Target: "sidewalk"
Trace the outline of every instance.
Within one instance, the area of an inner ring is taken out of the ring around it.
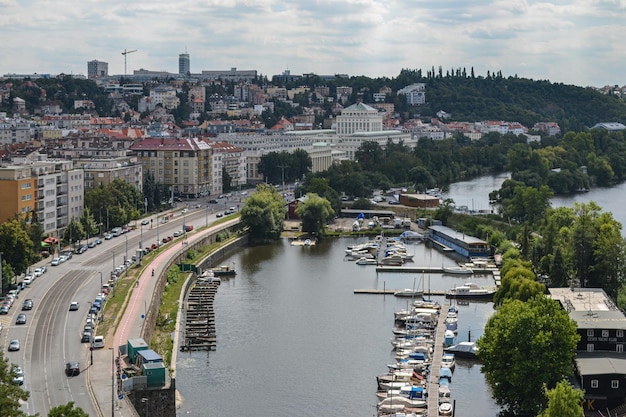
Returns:
[[[163,247],[159,253],[139,277],[139,285],[133,289],[124,313],[115,331],[114,337],[107,337],[106,348],[93,351],[93,365],[86,367],[87,377],[87,386],[99,416],[135,417],[138,415],[130,404],[118,395],[114,372],[115,372],[113,352],[116,359],[118,354],[117,347],[126,344],[128,339],[141,337],[143,322],[142,316],[146,315],[147,309],[151,302],[158,278],[164,271],[165,264],[173,256],[188,249],[189,245],[180,245],[177,241]],[[193,244],[219,228],[236,223],[239,219],[205,229],[188,236],[187,241]],[[152,277],[152,268],[155,272]]]

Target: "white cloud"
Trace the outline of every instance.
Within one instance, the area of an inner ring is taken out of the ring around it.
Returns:
[[[109,72],[121,74],[124,69],[123,49],[138,49],[128,56],[128,68],[176,71],[178,54],[187,50],[191,56],[192,71],[230,68],[255,69],[269,77],[288,68],[294,73],[310,72],[395,77],[402,68],[474,68],[478,75],[500,70],[505,74],[582,85],[625,84],[621,78],[624,53],[620,48],[621,40],[626,38],[626,0],[442,0],[435,2],[428,0],[292,0],[182,0],[175,2],[162,0],[125,2],[117,0],[48,1],[36,0],[24,1],[0,0],[0,73],[86,73],[87,60],[97,59],[109,62]]]

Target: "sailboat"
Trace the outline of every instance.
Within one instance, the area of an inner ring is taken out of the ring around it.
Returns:
[[[423,295],[423,291],[416,288],[415,284],[416,278],[414,278],[413,284],[413,288],[408,288],[394,291],[394,296],[399,297],[403,297],[414,298],[414,297]]]

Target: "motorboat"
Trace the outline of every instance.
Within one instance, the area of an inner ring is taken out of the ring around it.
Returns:
[[[440,416],[451,416],[453,411],[453,408],[452,403],[448,402],[441,402],[439,406],[438,411]]]
[[[379,412],[385,412],[388,410],[397,410],[395,411],[406,409],[404,408],[417,409],[426,408],[427,404],[427,401],[422,399],[412,399],[404,397],[389,397],[380,401],[377,407],[378,407]]]
[[[235,268],[228,265],[222,265],[216,268],[212,268],[210,271],[212,271],[213,275],[217,277],[222,276],[232,276],[236,275],[236,271]]]
[[[372,257],[368,257],[362,256],[356,262],[357,265],[375,265],[377,264],[377,260]]]
[[[423,292],[419,290],[407,288],[405,289],[397,290],[394,292],[394,296],[399,297],[407,297],[412,298],[418,296],[422,296]]]
[[[382,400],[386,398],[399,397],[405,397],[411,399],[424,399],[426,391],[424,387],[412,385],[407,385],[396,390],[382,390],[377,392],[376,395],[379,400]]]
[[[449,347],[453,345],[455,340],[455,331],[451,329],[447,329],[444,333],[444,337],[443,346],[445,347]]]
[[[442,368],[449,368],[450,370],[454,370],[455,366],[455,355],[451,353],[444,353],[442,357],[442,359],[441,364]]]
[[[439,371],[439,376],[440,380],[442,378],[448,379],[449,383],[452,379],[452,372],[451,368],[447,367],[445,367],[442,365]]]
[[[395,253],[384,257],[380,260],[381,265],[385,265],[398,266],[402,265],[404,262],[402,255]]]
[[[474,283],[465,283],[464,285],[458,286],[446,292],[446,298],[453,298],[476,299],[492,299],[497,290],[496,287],[481,287]]]
[[[476,359],[477,357],[478,350],[475,342],[461,342],[443,349],[449,353],[454,353],[456,357],[467,358],[472,359]]]
[[[470,268],[465,266],[455,266],[449,267],[443,266],[442,268],[444,273],[449,274],[454,274],[469,275],[474,273],[473,269]]]

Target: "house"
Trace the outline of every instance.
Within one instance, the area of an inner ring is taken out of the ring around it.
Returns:
[[[601,288],[549,288],[551,298],[558,300],[569,315],[576,323],[580,340],[577,346],[575,361],[575,375],[572,381],[577,387],[585,391],[585,411],[590,412],[615,408],[625,404],[626,392],[626,356],[624,352],[626,325],[626,317]]]

